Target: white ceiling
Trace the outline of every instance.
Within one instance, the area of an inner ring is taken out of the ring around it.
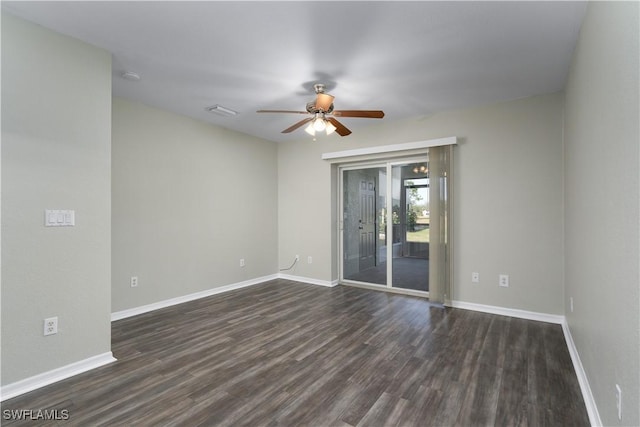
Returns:
[[[304,117],[292,114],[256,114],[257,109],[304,110],[306,103],[315,99],[313,83],[325,83],[337,109],[382,109],[386,122],[562,90],[587,4],[583,2],[345,2],[330,1],[244,2],[167,2],[2,2],[2,10],[111,51],[113,58],[113,94],[273,141],[283,141],[306,137],[302,129],[288,135],[279,132]],[[204,111],[207,106],[219,104],[241,113],[234,117],[223,117]],[[342,117],[341,122],[353,131],[380,120]],[[119,77],[124,70],[137,72],[142,79],[135,83]]]

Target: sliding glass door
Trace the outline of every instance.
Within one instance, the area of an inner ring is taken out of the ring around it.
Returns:
[[[442,302],[448,297],[450,277],[450,198],[449,194],[450,160],[450,147],[432,147],[427,155],[402,161],[390,161],[340,168],[341,196],[341,280],[345,283],[384,287],[388,289],[428,296],[433,300]]]
[[[386,167],[370,167],[344,170],[342,175],[343,193],[343,279],[375,284],[386,285],[386,240],[385,217],[386,195]]]
[[[393,225],[392,280],[391,286],[406,289],[429,292],[429,240],[430,226],[428,161],[424,162],[392,165]]]

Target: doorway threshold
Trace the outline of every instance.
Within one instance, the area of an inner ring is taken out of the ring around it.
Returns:
[[[384,285],[375,284],[344,279],[338,282],[342,285],[366,289],[379,291],[413,296],[429,299],[429,291],[420,291],[416,290],[399,288],[395,287],[391,287]]]

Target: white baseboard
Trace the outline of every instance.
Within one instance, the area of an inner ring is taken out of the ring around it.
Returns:
[[[111,351],[95,356],[40,374],[3,386],[0,390],[0,401],[3,401],[68,378],[116,361]]]
[[[565,317],[561,315],[556,315],[544,313],[534,312],[516,309],[472,303],[454,300],[451,304],[451,307],[464,309],[481,312],[519,318],[563,325],[565,321]]]
[[[300,282],[310,284],[328,287],[334,287],[338,285],[338,280],[331,281],[309,278],[301,276],[290,275],[281,273],[278,274],[278,278],[288,280]]]
[[[288,280],[329,287],[333,287],[338,285],[338,281],[327,281],[299,276],[290,275],[279,273],[232,284],[209,289],[207,290],[149,304],[120,311],[111,314],[111,321],[119,320],[160,309],[214,295],[255,285],[279,278]]]
[[[175,305],[226,292],[251,286],[279,278],[278,275],[274,274],[228,285],[213,288],[203,291],[165,300],[145,305],[112,313],[111,316],[111,321],[115,321],[145,313]]]
[[[591,425],[594,426],[602,426],[602,424],[594,397],[591,391],[590,386],[576,347],[570,332],[569,326],[565,319],[562,324],[564,335],[578,380],[586,407]]]

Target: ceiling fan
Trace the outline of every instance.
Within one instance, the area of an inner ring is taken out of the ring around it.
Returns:
[[[314,89],[317,95],[316,100],[306,104],[306,111],[278,110],[258,110],[257,113],[283,113],[306,114],[312,115],[282,131],[282,133],[289,133],[308,123],[309,124],[304,130],[314,137],[316,132],[320,132],[325,131],[327,135],[336,132],[341,136],[347,136],[352,132],[334,117],[384,118],[384,112],[379,110],[334,110],[333,100],[335,96],[325,93],[325,84],[315,84]]]

